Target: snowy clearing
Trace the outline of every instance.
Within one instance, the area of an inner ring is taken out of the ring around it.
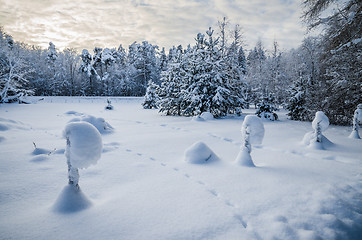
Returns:
[[[256,167],[244,167],[235,163],[242,142],[241,129],[244,117],[248,114],[253,114],[255,110],[244,110],[242,117],[229,117],[222,119],[195,121],[191,118],[163,116],[155,110],[143,110],[141,104],[143,98],[111,98],[113,110],[105,110],[107,98],[47,97],[40,101],[34,96],[30,105],[8,104],[0,105],[0,239],[204,239],[362,239],[362,140],[349,138],[352,128],[332,125],[322,134],[334,144],[323,150],[315,150],[306,146],[302,142],[304,135],[312,130],[312,123],[287,120],[284,111],[278,112],[280,121],[263,121],[265,133],[262,145],[252,145],[251,156]],[[67,160],[64,154],[66,147],[63,131],[68,122],[76,117],[80,119],[85,116],[94,119],[102,119],[112,131],[102,135],[103,148],[101,159],[89,168],[79,170],[79,192],[75,191],[68,186]],[[191,164],[185,161],[185,152],[195,160],[198,150],[188,153],[192,145],[198,142],[204,143],[200,151],[206,158],[214,154],[219,159],[202,164]]]

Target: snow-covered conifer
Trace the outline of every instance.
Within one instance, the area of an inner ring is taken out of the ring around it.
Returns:
[[[315,117],[312,123],[313,131],[306,134],[303,139],[303,143],[308,146],[314,149],[317,149],[322,150],[331,145],[332,144],[322,133],[327,130],[327,129],[329,125],[329,120],[327,116],[322,111],[318,111],[317,113],[316,111]]]
[[[144,101],[142,104],[144,109],[150,109],[154,108],[157,109],[158,107],[159,98],[157,94],[158,85],[157,85],[151,80],[149,80],[148,85],[144,99]]]
[[[272,121],[277,120],[278,120],[278,115],[274,112],[278,110],[274,103],[274,99],[273,95],[269,94],[266,98],[265,96],[261,102],[262,103],[257,104],[258,108],[257,112],[256,113],[257,116],[263,119],[267,119]]]
[[[354,113],[353,120],[353,128],[351,133],[349,137],[352,138],[356,139],[360,139],[359,130],[359,124],[362,123],[362,104],[358,104],[357,108]]]
[[[236,159],[236,163],[243,166],[254,167],[255,167],[250,154],[251,152],[251,144],[261,144],[264,137],[264,126],[261,120],[261,119],[256,116],[250,115],[249,115],[245,117],[245,118],[241,128],[242,140],[242,144],[240,148],[240,151]]]

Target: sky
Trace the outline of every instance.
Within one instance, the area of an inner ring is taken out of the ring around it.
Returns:
[[[13,36],[16,41],[20,41],[45,48],[49,47],[49,42],[53,42],[58,50],[62,50],[68,47],[72,47],[80,51],[85,48],[91,50],[95,47],[110,48],[117,47],[121,44],[126,48],[135,41],[139,42],[146,41],[167,49],[173,46],[181,45],[185,47],[189,44],[194,45],[197,33],[204,33],[210,26],[217,30],[217,22],[225,16],[229,19],[229,26],[231,30],[236,23],[242,27],[243,34],[244,48],[249,49],[253,48],[258,40],[261,40],[265,48],[270,49],[275,39],[278,43],[281,49],[289,49],[298,47],[304,37],[306,30],[301,21],[302,6],[300,0],[0,0],[0,23],[3,27],[5,32]]]

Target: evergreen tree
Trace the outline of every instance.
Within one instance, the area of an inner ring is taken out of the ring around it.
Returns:
[[[144,99],[144,101],[142,104],[144,109],[150,109],[154,108],[157,109],[158,107],[159,98],[157,94],[158,85],[157,85],[151,81],[153,80],[149,80],[148,85]]]
[[[256,113],[257,116],[264,119],[268,119],[272,121],[277,120],[278,120],[278,115],[274,112],[278,110],[278,109],[275,105],[275,99],[273,95],[271,94],[266,97],[263,98],[261,102],[257,105],[258,107],[258,109]]]

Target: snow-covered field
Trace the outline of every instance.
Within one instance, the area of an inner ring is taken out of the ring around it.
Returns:
[[[284,111],[279,112],[280,121],[264,122],[265,132],[263,143],[252,148],[251,156],[256,167],[244,167],[234,163],[239,152],[241,141],[240,129],[246,114],[252,114],[255,110],[244,110],[243,116],[214,120],[196,121],[191,118],[163,116],[155,110],[143,110],[141,104],[142,98],[111,98],[115,110],[105,110],[106,98],[47,97],[40,102],[33,96],[34,105],[7,104],[0,106],[0,239],[148,239],[337,239],[362,239],[362,140],[348,138],[352,127],[330,126],[324,134],[333,144],[325,150],[314,150],[301,144],[304,134],[312,130],[312,123],[288,121]],[[66,142],[62,132],[69,121],[86,116],[103,117],[110,127],[102,133],[103,153],[98,163],[80,171],[80,192],[72,192],[68,186],[67,165],[64,153]],[[201,165],[185,161],[185,150],[198,141],[202,142],[215,154],[211,160]]]

